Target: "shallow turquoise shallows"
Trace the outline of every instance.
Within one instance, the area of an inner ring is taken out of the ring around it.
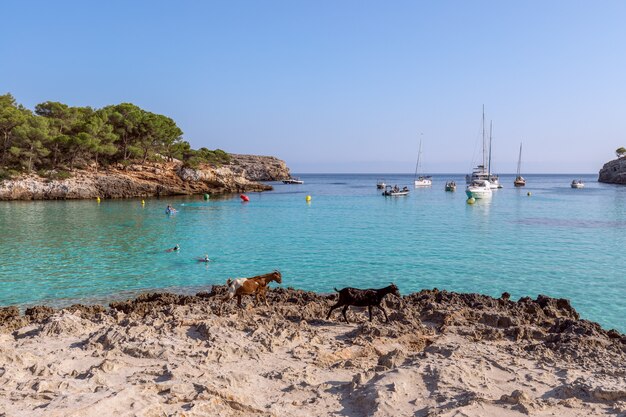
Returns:
[[[505,188],[495,191],[492,199],[467,205],[462,175],[435,175],[432,188],[413,189],[411,175],[385,175],[386,183],[411,186],[409,197],[383,197],[376,187],[377,175],[302,175],[303,185],[274,184],[275,191],[249,194],[250,202],[244,204],[237,195],[205,201],[202,197],[147,199],[143,207],[140,199],[89,201],[0,202],[0,306],[45,304],[59,306],[76,302],[91,303],[123,299],[151,289],[193,293],[231,277],[250,276],[278,269],[283,273],[283,286],[326,292],[346,286],[379,287],[394,281],[404,294],[432,287],[463,292],[477,292],[497,296],[506,290],[515,298],[540,294],[568,298],[584,318],[596,321],[607,327],[626,332],[626,187],[596,183],[595,176],[581,176],[587,182],[584,189],[569,188],[576,175],[528,175],[526,188],[514,189],[512,176],[500,177]],[[455,193],[444,192],[445,181],[455,179],[459,187]],[[178,209],[175,215],[165,215],[167,203]],[[197,260],[207,253],[213,262],[205,264]],[[182,248],[179,252],[164,252],[177,244]]]

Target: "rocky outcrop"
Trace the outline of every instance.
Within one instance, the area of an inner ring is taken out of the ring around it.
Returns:
[[[211,193],[218,194],[237,192],[264,191],[271,190],[272,186],[257,181],[281,178],[289,175],[289,171],[284,162],[276,158],[241,155],[234,155],[233,160],[230,164],[218,167],[205,166],[195,169],[184,167],[180,162],[140,165],[131,165],[127,167],[112,167],[105,171],[73,171],[71,178],[60,180],[44,178],[34,174],[25,175],[15,179],[0,182],[0,200],[36,200],[106,198],[122,198]]]
[[[278,181],[283,179],[290,178],[290,172],[285,162],[277,158],[269,156],[243,155],[241,154],[230,154],[231,162],[229,166],[234,173],[240,174],[252,181]]]
[[[599,172],[598,182],[606,183],[621,184],[626,185],[626,157],[622,157],[606,163],[603,167]]]

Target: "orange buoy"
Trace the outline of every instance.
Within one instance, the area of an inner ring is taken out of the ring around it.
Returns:
[[[249,197],[244,194],[241,194],[240,197],[243,202],[249,202]]]

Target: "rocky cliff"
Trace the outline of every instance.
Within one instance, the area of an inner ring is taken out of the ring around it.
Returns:
[[[0,182],[0,200],[86,199],[99,197],[104,198],[120,198],[199,194],[206,193],[223,193],[272,190],[272,186],[256,182],[262,180],[273,180],[289,176],[289,171],[284,162],[276,158],[244,155],[233,155],[232,163],[220,167],[202,166],[198,169],[184,168],[180,162],[139,165],[131,165],[123,169],[119,167],[112,167],[104,171],[81,170],[72,172],[71,178],[60,180],[44,178],[34,174],[26,175],[13,179]]]
[[[276,181],[288,178],[290,177],[290,172],[285,162],[275,157],[267,156],[246,155],[238,154],[230,154],[231,162],[229,166],[235,174],[239,174],[252,181]]]
[[[598,182],[606,183],[621,184],[626,185],[626,157],[622,157],[615,160],[606,163],[603,167],[599,172]]]

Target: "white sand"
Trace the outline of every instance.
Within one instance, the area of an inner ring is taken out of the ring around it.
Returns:
[[[290,305],[254,308],[241,313],[232,308],[223,316],[216,316],[208,303],[166,307],[143,317],[110,311],[95,318],[82,318],[80,312],[59,311],[46,322],[28,325],[12,333],[0,334],[0,416],[146,416],[483,416],[565,416],[626,415],[626,366],[619,354],[606,357],[606,366],[564,355],[529,353],[522,342],[507,339],[485,340],[470,326],[449,326],[438,330],[426,323],[409,328],[396,322],[399,316],[391,314],[391,324],[381,323],[378,315],[371,324],[364,313],[351,309],[350,318],[359,320],[360,324],[339,323],[340,311],[328,321],[321,319],[330,303],[321,300],[306,309]]]

